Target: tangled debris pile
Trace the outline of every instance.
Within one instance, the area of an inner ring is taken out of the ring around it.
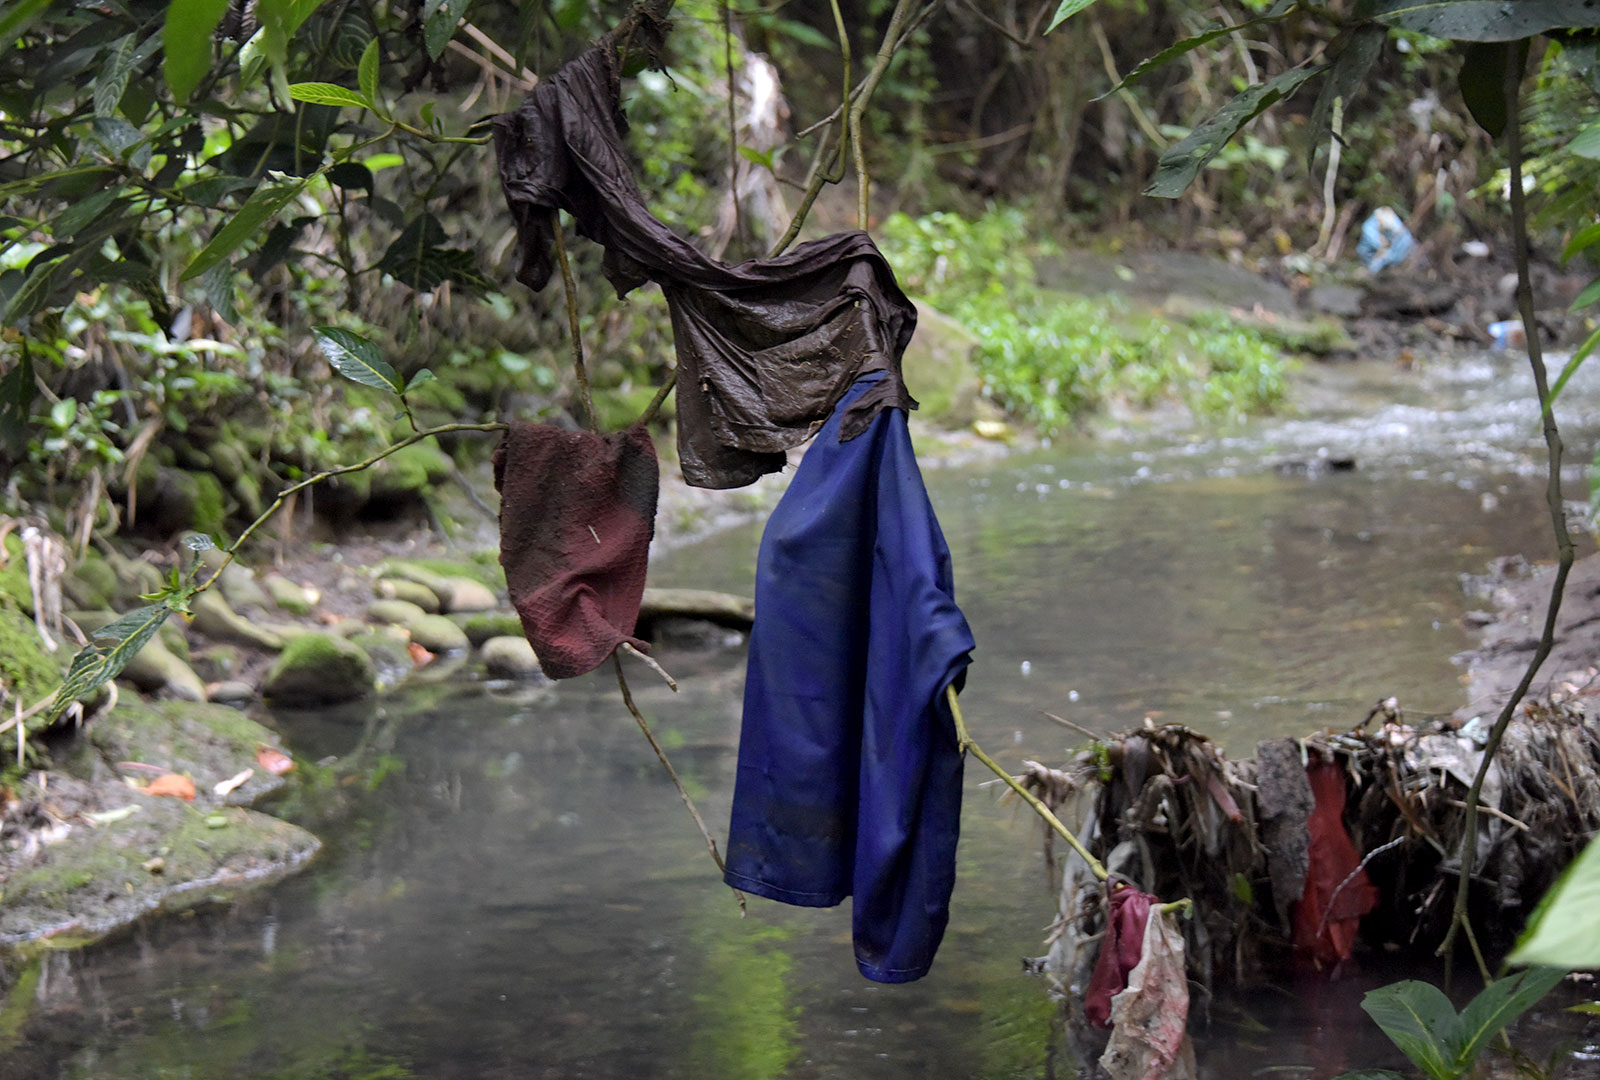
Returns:
[[[1180,725],[1152,726],[1095,743],[1065,772],[1030,763],[1024,782],[1047,802],[1078,804],[1084,842],[1119,880],[1160,896],[1193,898],[1194,914],[1184,925],[1190,977],[1208,989],[1260,983],[1289,968],[1335,970],[1358,948],[1434,949],[1449,926],[1469,786],[1482,759],[1480,724],[1413,727],[1392,716],[1378,729],[1262,742],[1251,760],[1231,761],[1207,737]],[[1481,800],[1478,854],[1469,910],[1481,941],[1503,943],[1522,928],[1533,905],[1600,826],[1600,722],[1585,709],[1587,691],[1523,706],[1487,776]],[[1079,858],[1068,862],[1046,970],[1060,987],[1087,988],[1109,894]]]

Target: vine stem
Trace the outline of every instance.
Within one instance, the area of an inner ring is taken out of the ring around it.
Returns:
[[[965,724],[954,685],[946,688],[946,695],[956,729],[958,743],[962,750],[970,752],[1032,807],[1036,813],[1082,857],[1099,880],[1104,881],[1109,877],[1107,869],[1080,841],[1039,798],[1020,784],[1014,777],[991,758],[972,738]]]
[[[260,527],[273,517],[286,502],[301,491],[334,477],[364,470],[402,449],[429,437],[454,432],[493,432],[506,430],[509,425],[499,422],[477,424],[454,423],[418,430],[358,463],[323,471],[281,490],[267,508],[243,530],[235,541],[223,549],[224,557],[222,563],[193,591],[197,594],[205,591],[214,585],[228,565],[235,560],[238,551]]]
[[[1478,810],[1483,785],[1511,720],[1553,647],[1557,620],[1575,551],[1567,528],[1561,484],[1562,443],[1549,394],[1548,377],[1538,333],[1531,283],[1523,174],[1523,154],[1519,102],[1524,42],[1507,43],[1508,55],[1504,88],[1505,96],[1513,239],[1517,278],[1516,296],[1542,417],[1542,427],[1548,453],[1546,499],[1558,551],[1558,562],[1539,642],[1525,672],[1496,719],[1484,747],[1482,759],[1467,796],[1460,852],[1460,869],[1449,929],[1437,952],[1448,960],[1458,931],[1465,931],[1485,982],[1492,978],[1479,950],[1469,922],[1468,905],[1470,885],[1476,861]]]
[[[625,705],[651,746],[661,764],[672,780],[684,804],[699,830],[720,873],[726,873],[725,863],[710,832],[690,795],[659,742],[654,735],[646,719],[635,704],[618,655],[613,651],[612,658],[620,690]],[[741,918],[747,914],[746,898],[740,890],[730,886],[739,906]]]
[[[576,288],[564,241],[564,231],[558,216],[554,224],[554,247],[562,274],[571,339],[575,373],[589,428],[598,431],[598,419],[593,404],[582,345],[579,314],[577,306]]]

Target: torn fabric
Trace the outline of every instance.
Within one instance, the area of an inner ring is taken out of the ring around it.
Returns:
[[[1085,1015],[1090,1023],[1101,1028],[1112,1027],[1112,998],[1128,986],[1129,973],[1138,965],[1152,905],[1159,902],[1156,897],[1126,885],[1119,885],[1111,890],[1107,903],[1106,927],[1084,1002]]]
[[[1198,1070],[1186,1027],[1190,1000],[1183,937],[1173,922],[1174,916],[1156,911],[1147,919],[1142,936],[1137,965],[1128,973],[1126,988],[1112,998],[1110,1016],[1113,1032],[1099,1063],[1110,1080],[1193,1080]]]
[[[501,559],[513,604],[546,675],[559,680],[593,671],[624,641],[645,652],[647,644],[633,636],[643,593],[659,485],[659,469],[651,437],[641,425],[611,434],[564,430],[546,425],[514,423],[493,455],[494,482],[500,494]]]
[[[765,530],[760,547],[736,783],[724,879],[738,889],[802,906],[832,906],[853,895],[853,934],[857,964],[864,977],[882,982],[909,982],[927,973],[945,929],[955,873],[963,762],[945,692],[961,683],[975,643],[954,598],[950,557],[914,457],[903,411],[880,411],[860,438],[840,443],[837,429],[856,403],[875,391],[870,375],[847,394],[803,459]]]
[[[1380,894],[1360,865],[1361,861],[1344,822],[1346,783],[1343,767],[1312,750],[1306,770],[1315,803],[1309,821],[1309,860],[1303,895],[1293,911],[1293,942],[1298,955],[1320,969],[1332,968],[1350,956],[1359,931],[1361,917],[1376,908]]]
[[[677,358],[678,446],[683,475],[691,485],[715,488],[738,487],[785,466],[785,452],[813,435],[859,376],[875,370],[886,374],[869,392],[854,398],[835,435],[846,442],[860,435],[883,408],[915,409],[900,373],[901,356],[913,333],[917,314],[868,234],[849,231],[800,245],[782,256],[728,266],[711,260],[649,213],[620,139],[627,126],[619,108],[616,60],[604,45],[581,55],[538,84],[517,111],[496,118],[494,135],[502,183],[519,239],[519,280],[538,291],[553,275],[552,248],[558,208],[573,214],[579,233],[604,246],[603,270],[620,297],[648,280],[661,285],[671,312]]]

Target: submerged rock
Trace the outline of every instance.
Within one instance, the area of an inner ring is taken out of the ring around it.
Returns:
[[[429,587],[418,582],[396,577],[386,577],[380,579],[375,585],[374,589],[377,596],[385,600],[399,600],[416,606],[424,613],[434,614],[439,612],[441,605],[438,595]]]
[[[306,707],[354,700],[370,695],[376,688],[376,675],[372,662],[360,648],[345,640],[321,633],[308,633],[292,639],[270,671],[263,685],[263,695],[279,704]]]
[[[522,636],[503,636],[489,639],[482,645],[481,654],[487,673],[498,678],[526,679],[541,676],[542,672],[536,653],[531,644]]]
[[[470,643],[464,631],[456,623],[441,615],[424,615],[405,624],[406,629],[410,631],[412,640],[430,652],[439,653],[453,652],[466,650]]]
[[[496,612],[473,613],[460,620],[459,623],[473,647],[480,647],[490,639],[498,637],[520,637],[524,634],[520,618],[515,612]]]

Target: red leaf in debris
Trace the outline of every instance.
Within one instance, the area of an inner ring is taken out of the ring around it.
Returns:
[[[168,773],[154,779],[144,790],[148,795],[175,797],[190,801],[195,800],[196,792],[194,784],[187,777],[173,773]]]
[[[1105,934],[1084,1002],[1085,1014],[1090,1023],[1105,1029],[1111,1027],[1111,998],[1126,988],[1128,974],[1139,962],[1150,909],[1157,898],[1126,885],[1117,885],[1108,899],[1109,909]]]
[[[268,772],[274,775],[284,775],[296,769],[296,764],[291,757],[281,751],[271,747],[262,746],[257,749],[256,759],[259,765]]]
[[[1380,894],[1360,865],[1360,860],[1343,820],[1346,796],[1344,769],[1313,751],[1307,772],[1315,803],[1309,822],[1309,862],[1304,893],[1293,913],[1293,940],[1297,953],[1318,968],[1333,967],[1350,955],[1359,930],[1360,918],[1375,908]]]
[[[415,642],[409,642],[407,646],[409,654],[418,668],[423,667],[432,662],[435,658],[434,654],[421,645]]]

